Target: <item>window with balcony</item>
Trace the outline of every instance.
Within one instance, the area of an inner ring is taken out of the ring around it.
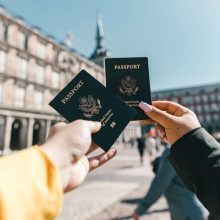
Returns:
[[[0,40],[5,40],[5,34],[6,28],[3,22],[0,20]]]
[[[208,102],[208,95],[204,94],[202,95],[202,99],[204,103]]]
[[[20,108],[24,107],[25,91],[25,89],[21,87],[16,87],[14,102],[15,107],[20,107]]]
[[[21,78],[24,79],[26,78],[27,74],[27,60],[23,59],[24,58],[17,57],[17,68],[16,75]]]
[[[207,104],[206,104],[202,107],[204,107],[204,112],[210,112],[210,106]]]
[[[59,74],[58,72],[53,71],[52,76],[52,87],[55,88],[59,88],[60,83],[60,79]]]
[[[212,112],[216,112],[220,110],[217,103],[212,103],[211,106],[211,110]]]
[[[216,98],[216,94],[215,93],[211,93],[213,94],[210,94],[210,100],[213,102],[215,102],[217,97]]]
[[[218,92],[217,95],[217,99],[220,103],[220,92]]]
[[[193,104],[193,97],[191,96],[184,96],[186,97],[182,97],[181,101],[183,105],[188,105]]]
[[[41,58],[41,59],[45,59],[46,57],[46,45],[45,45],[40,42],[38,42],[37,51],[37,56]]]
[[[40,91],[35,91],[35,95],[34,106],[36,109],[41,110],[43,107],[43,93]]]
[[[200,95],[196,95],[195,97],[194,95],[194,99],[197,104],[201,102],[201,96]]]
[[[43,66],[39,65],[37,65],[36,72],[36,79],[37,83],[43,84],[44,83],[45,75],[45,68]]]
[[[5,51],[1,50],[0,51],[0,73],[5,73],[6,69],[6,55]]]
[[[196,112],[198,113],[202,113],[202,106],[200,105],[196,105]]]
[[[206,114],[205,118],[206,122],[209,122],[207,123],[211,122],[211,118],[212,119],[210,114]]]
[[[17,44],[18,48],[19,48],[23,50],[26,50],[27,48],[27,37],[25,33],[23,32],[19,32],[18,35],[18,46]]]

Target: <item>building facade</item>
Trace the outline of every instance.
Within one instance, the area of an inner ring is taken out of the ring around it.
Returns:
[[[152,94],[152,100],[170,100],[179,103],[195,112],[202,126],[206,128],[210,133],[220,132],[220,83],[215,83],[217,84],[208,85],[178,89],[167,90],[154,92]]]
[[[0,150],[1,154],[6,154],[14,150],[19,150],[34,144],[40,144],[44,142],[50,127],[57,122],[63,120],[48,104],[52,99],[80,70],[84,69],[102,83],[106,82],[105,81],[104,69],[98,65],[63,44],[58,43],[50,36],[45,35],[36,27],[31,27],[26,24],[21,17],[15,17],[8,13],[4,8],[0,8]],[[127,131],[128,135],[133,134],[135,128],[131,126]]]

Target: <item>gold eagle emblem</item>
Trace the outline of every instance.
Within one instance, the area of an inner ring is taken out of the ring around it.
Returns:
[[[139,87],[137,87],[137,80],[133,78],[130,76],[125,76],[125,77],[121,79],[120,83],[119,90],[122,94],[130,96],[133,95],[135,95],[139,89]]]
[[[89,96],[84,96],[79,99],[79,109],[83,111],[84,112],[83,115],[88,118],[90,118],[97,114],[99,114],[100,110],[98,110],[102,108],[102,107],[99,99],[96,99],[91,96],[93,95],[87,95]]]

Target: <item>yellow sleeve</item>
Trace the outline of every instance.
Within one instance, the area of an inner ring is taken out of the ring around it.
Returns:
[[[52,161],[40,147],[35,146],[2,158],[0,160],[0,220],[47,220],[52,219],[59,214],[61,208],[63,192],[61,187],[59,174],[55,165]]]

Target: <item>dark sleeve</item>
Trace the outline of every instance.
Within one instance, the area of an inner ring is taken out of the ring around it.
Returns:
[[[220,219],[220,144],[209,134],[208,134],[204,128],[198,128],[185,135],[175,143],[171,146],[171,153],[169,159],[186,186],[193,192],[196,194],[199,199],[203,204],[216,219]]]
[[[175,171],[168,160],[167,159],[167,155],[169,154],[164,154],[165,152],[164,152],[162,157],[159,165],[158,172],[154,178],[147,193],[146,194],[140,201],[135,211],[140,215],[141,215],[145,214],[147,209],[159,199],[162,194],[164,194],[172,181],[176,174]]]

